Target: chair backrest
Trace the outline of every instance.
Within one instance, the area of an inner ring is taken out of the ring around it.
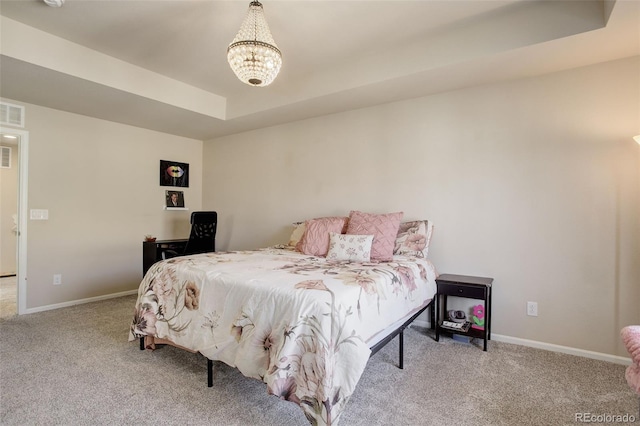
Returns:
[[[217,227],[217,212],[213,211],[201,211],[191,213],[191,230],[188,242],[186,244],[184,253],[185,255],[211,252],[215,252],[215,238]]]

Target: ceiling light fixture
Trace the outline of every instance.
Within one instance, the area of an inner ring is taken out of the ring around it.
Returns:
[[[640,143],[640,135],[636,135],[638,136],[634,136],[633,138],[639,145]]]
[[[262,4],[258,1],[251,1],[247,15],[238,33],[227,49],[227,59],[236,76],[243,82],[252,86],[266,86],[273,82],[280,70],[282,63],[282,56],[271,34],[264,15]]]

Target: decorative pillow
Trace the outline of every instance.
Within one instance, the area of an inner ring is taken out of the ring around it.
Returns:
[[[634,363],[629,365],[625,371],[625,377],[629,386],[630,386],[632,390],[638,394],[640,394],[640,366]]]
[[[433,234],[434,227],[432,222],[431,221],[425,220],[425,224],[427,228],[427,240],[425,248],[423,251],[424,255],[425,258],[429,257],[428,256],[429,249]]]
[[[305,223],[306,222],[294,222],[293,225],[293,230],[291,235],[289,239],[288,245],[291,246],[295,247],[301,239],[303,235],[306,228]]]
[[[403,222],[400,224],[398,233],[395,241],[394,254],[419,257],[420,258],[426,258],[428,254],[428,250],[433,230],[433,224],[427,220],[413,221]]]
[[[374,236],[372,235],[359,235],[339,234],[331,232],[328,252],[326,256],[327,260],[360,262],[369,262],[372,244]]]
[[[624,327],[621,331],[622,340],[627,350],[630,355],[633,362],[640,366],[640,326],[635,325]]]
[[[395,241],[403,214],[403,212],[390,213],[386,214],[373,214],[356,211],[351,211],[350,214],[346,233],[360,235],[374,235],[371,251],[371,260],[386,261],[392,260]]]
[[[296,244],[296,250],[308,255],[319,256],[326,256],[329,246],[329,233],[332,232],[342,234],[345,230],[348,219],[347,217],[323,217],[305,221],[305,230],[301,240]]]

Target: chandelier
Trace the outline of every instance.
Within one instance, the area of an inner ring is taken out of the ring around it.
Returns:
[[[264,16],[262,4],[258,1],[251,1],[247,15],[238,33],[227,49],[227,58],[232,70],[241,81],[252,86],[266,86],[273,82],[278,74],[282,64],[282,58],[281,53],[274,41]]]

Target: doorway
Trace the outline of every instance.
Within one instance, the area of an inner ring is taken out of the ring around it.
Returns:
[[[15,273],[14,275],[8,275],[0,276],[0,318],[6,318],[11,317],[17,314],[17,281]]]
[[[17,314],[17,223],[18,201],[18,164],[18,136],[7,133],[0,133],[0,152],[1,156],[0,173],[0,317],[5,318]]]
[[[24,131],[5,128],[0,128],[0,232],[0,319],[26,312],[26,200],[27,196],[26,185],[26,162],[28,138],[28,132]]]

